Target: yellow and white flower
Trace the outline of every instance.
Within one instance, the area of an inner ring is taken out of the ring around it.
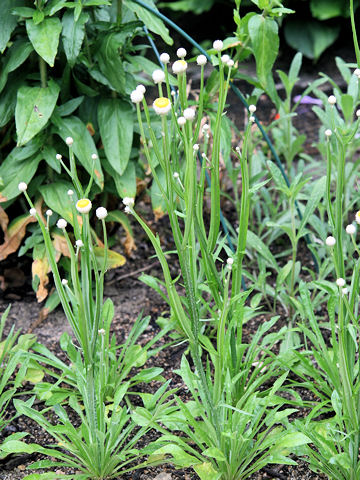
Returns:
[[[155,111],[156,114],[161,115],[166,115],[171,109],[171,103],[169,99],[165,97],[158,97],[153,103],[153,107]]]
[[[355,216],[355,219],[356,223],[360,224],[360,211],[358,211]]]
[[[187,63],[185,60],[181,59],[182,60],[178,60],[173,63],[172,70],[174,74],[180,74],[185,72],[187,68]]]
[[[92,204],[90,200],[86,198],[85,198],[78,200],[76,204],[76,209],[81,213],[89,213],[92,207]]]

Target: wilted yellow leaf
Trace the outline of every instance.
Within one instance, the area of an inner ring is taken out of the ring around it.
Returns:
[[[47,259],[46,252],[43,257],[35,259],[32,264],[32,278],[35,279],[36,275],[39,279],[39,283],[38,288],[36,294],[37,299],[39,303],[43,301],[47,296],[48,292],[46,288],[45,288],[49,281],[48,272],[49,274],[50,268],[49,263]]]
[[[14,220],[7,229],[4,230],[4,243],[0,245],[0,260],[4,260],[9,255],[17,251],[26,232],[26,227],[28,224],[36,221],[36,219],[30,215],[26,214],[19,217]]]

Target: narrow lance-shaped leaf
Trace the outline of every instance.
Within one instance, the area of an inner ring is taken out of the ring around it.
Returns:
[[[51,80],[46,88],[24,86],[19,89],[17,97],[17,102],[15,112],[15,118],[18,141],[18,146],[24,145],[36,135],[47,123],[55,107],[58,97],[60,89],[55,82]]]
[[[83,41],[85,34],[85,25],[89,18],[87,14],[82,13],[77,21],[75,21],[73,12],[69,10],[65,12],[62,18],[62,40],[65,52],[69,65],[73,67],[80,52]]]

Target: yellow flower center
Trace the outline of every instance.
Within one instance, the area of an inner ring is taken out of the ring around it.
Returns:
[[[184,60],[178,60],[177,62],[178,64],[183,66],[184,67],[188,66],[187,65],[187,62]]]
[[[78,208],[85,208],[90,205],[90,200],[85,198],[86,199],[82,199],[78,200],[77,205]]]
[[[164,97],[159,97],[161,98],[157,98],[154,102],[154,105],[158,108],[165,108],[169,106],[170,102],[170,100],[168,98]]]

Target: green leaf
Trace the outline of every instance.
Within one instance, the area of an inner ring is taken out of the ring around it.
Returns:
[[[94,141],[86,127],[86,126],[79,118],[74,116],[63,118],[57,115],[52,115],[52,121],[57,128],[57,131],[61,138],[65,141],[66,137],[70,136],[74,139],[73,150],[77,158],[91,176],[94,165],[94,179],[101,189],[103,189],[104,183],[104,179],[100,161],[98,157],[95,161],[91,158],[97,151]]]
[[[344,116],[346,122],[350,122],[352,119],[354,108],[353,99],[351,95],[347,94],[342,94],[341,97],[341,106]]]
[[[344,0],[310,0],[310,8],[312,16],[320,20],[327,20],[336,17],[341,17],[339,16],[348,17],[349,15],[349,7],[348,2],[344,2]]]
[[[294,19],[289,19],[284,26],[284,33],[286,41],[292,48],[301,52],[308,58],[317,60],[324,51],[335,41],[339,34],[340,30],[340,25],[330,26],[314,20],[305,22]]]
[[[17,25],[18,19],[15,15],[12,14],[12,10],[17,6],[22,4],[22,0],[1,0],[0,28],[0,52],[3,53],[5,49],[13,31]]]
[[[210,447],[202,452],[202,455],[204,455],[208,457],[214,458],[219,461],[226,461],[226,459],[223,452],[219,449],[215,447]]]
[[[210,462],[205,462],[201,464],[194,465],[193,468],[201,480],[218,480],[222,477],[222,473],[215,470],[213,466]]]
[[[118,195],[122,198],[127,197],[125,196],[134,198],[136,195],[136,172],[135,165],[133,161],[129,162],[126,169],[123,174],[124,175],[120,175],[111,167],[106,158],[105,162],[103,159],[104,167],[106,170],[112,177],[115,183],[116,188]]]
[[[13,117],[15,113],[16,101],[16,96],[19,89],[22,86],[23,82],[21,79],[18,79],[7,83],[9,83],[7,87],[0,96],[0,128],[7,124]]]
[[[254,233],[249,230],[247,234],[247,248],[253,248],[261,255],[266,259],[270,267],[274,269],[277,272],[279,272],[279,268],[275,258],[272,254],[269,249],[263,241]]]
[[[17,97],[17,102],[15,112],[15,116],[16,128],[18,139],[17,145],[20,146],[25,144],[35,136],[47,123],[55,107],[60,90],[59,86],[51,79],[46,88],[38,87],[32,87],[24,86],[19,89]]]
[[[65,52],[69,65],[73,67],[80,52],[83,41],[85,34],[85,24],[89,18],[88,14],[82,13],[77,21],[74,20],[74,14],[69,10],[65,12],[62,18],[62,40]]]
[[[44,199],[45,205],[52,210],[57,213],[68,222],[73,225],[72,203],[70,198],[67,194],[68,190],[74,188],[70,182],[59,181],[53,183],[41,186],[39,190]]]
[[[272,68],[278,53],[279,46],[278,25],[275,20],[269,17],[264,17],[261,15],[255,15],[250,18],[248,25],[249,33],[252,43],[253,50],[256,62],[257,75],[263,86],[266,86],[267,82],[267,78]]]
[[[111,33],[106,35],[101,44],[96,56],[100,67],[100,73],[96,70],[91,70],[90,73],[92,74],[96,73],[105,77],[109,83],[109,87],[120,93],[125,94],[125,71],[123,65],[122,59],[120,54],[120,50],[123,46],[123,37],[121,33]],[[98,82],[102,79],[97,78]]]
[[[160,19],[154,14],[147,9],[135,3],[130,0],[126,0],[126,6],[136,14],[143,22],[149,30],[161,36],[164,41],[169,45],[173,45],[173,41],[169,34],[169,30],[165,26],[164,22]],[[142,0],[154,10],[158,11],[156,7],[152,0]]]
[[[300,432],[289,432],[284,435],[282,439],[277,442],[275,448],[277,450],[283,449],[290,450],[294,448],[311,442],[311,440],[304,434]]]
[[[0,93],[3,89],[7,81],[8,74],[16,70],[19,66],[23,64],[33,50],[32,45],[24,39],[20,39],[13,44],[8,51],[6,55],[2,70],[0,74]]]
[[[117,173],[122,175],[127,167],[132,147],[133,129],[133,109],[129,103],[118,99],[103,99],[99,102],[98,111],[98,121],[102,140],[107,158],[110,164]]]
[[[36,52],[52,67],[54,64],[55,57],[58,49],[59,37],[61,32],[62,26],[59,18],[56,17],[52,18],[45,18],[45,20],[39,24],[35,24],[31,18],[26,21],[26,29],[30,40]]]
[[[303,213],[303,217],[299,228],[297,234],[298,238],[303,235],[303,230],[310,218],[314,211],[317,207],[322,197],[324,196],[326,187],[326,178],[325,176],[316,181],[316,182],[313,186],[309,199],[306,205],[305,211]]]

